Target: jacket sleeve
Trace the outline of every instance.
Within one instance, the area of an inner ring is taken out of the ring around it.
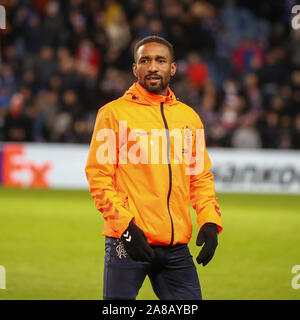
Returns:
[[[123,233],[128,226],[133,217],[128,208],[128,204],[126,195],[119,191],[117,187],[115,174],[116,170],[118,154],[118,128],[117,123],[107,105],[99,109],[96,120],[92,137],[87,161],[85,169],[86,176],[89,184],[89,191],[94,200],[95,206],[102,214],[105,220],[115,237],[120,238]]]
[[[219,210],[220,207],[217,199],[215,195],[214,176],[212,172],[210,172],[211,165],[211,161],[207,152],[205,144],[204,131],[203,126],[201,121],[200,128],[203,132],[194,140],[193,147],[193,154],[198,160],[201,165],[201,170],[196,170],[195,174],[191,174],[190,181],[190,196],[192,205],[195,210],[197,214],[197,222],[200,228],[206,223],[210,222],[216,224],[218,229],[218,234],[223,230],[221,214]],[[199,149],[196,153],[196,147],[197,143]]]

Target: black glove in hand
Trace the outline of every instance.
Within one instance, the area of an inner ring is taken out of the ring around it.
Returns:
[[[197,245],[200,246],[204,245],[196,259],[197,263],[200,264],[202,263],[204,267],[210,260],[211,260],[214,254],[216,248],[218,244],[218,236],[217,238],[218,231],[217,226],[213,223],[205,223],[201,228],[198,234],[196,242]]]
[[[153,250],[148,243],[145,235],[143,231],[131,220],[128,227],[124,232],[120,239],[124,246],[126,251],[131,258],[136,261],[141,261],[145,262],[146,261],[151,262],[155,255]]]

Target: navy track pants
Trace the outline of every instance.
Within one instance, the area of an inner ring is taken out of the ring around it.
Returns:
[[[104,269],[103,300],[134,300],[136,297],[147,275],[151,282],[153,290],[158,298],[162,300],[201,300],[202,298],[200,285],[196,268],[189,250],[187,244],[181,244],[173,246],[152,246],[156,254],[156,258],[153,263],[143,262],[137,262],[131,259],[127,254],[118,238],[105,237],[105,264]]]

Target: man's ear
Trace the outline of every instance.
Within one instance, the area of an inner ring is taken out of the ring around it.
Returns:
[[[137,72],[136,67],[136,63],[133,63],[132,68],[134,76],[137,78]]]
[[[175,62],[172,62],[171,66],[171,70],[170,75],[173,76],[175,75],[176,71],[176,69],[177,67]]]

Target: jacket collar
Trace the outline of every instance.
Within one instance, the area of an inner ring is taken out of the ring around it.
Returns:
[[[136,81],[125,93],[123,97],[127,100],[129,100],[136,103],[144,105],[152,105],[150,106],[159,105],[162,101],[164,104],[171,105],[169,106],[174,105],[178,103],[174,94],[170,88],[168,88],[168,91],[167,96],[163,96],[151,93],[145,89],[139,84]]]

